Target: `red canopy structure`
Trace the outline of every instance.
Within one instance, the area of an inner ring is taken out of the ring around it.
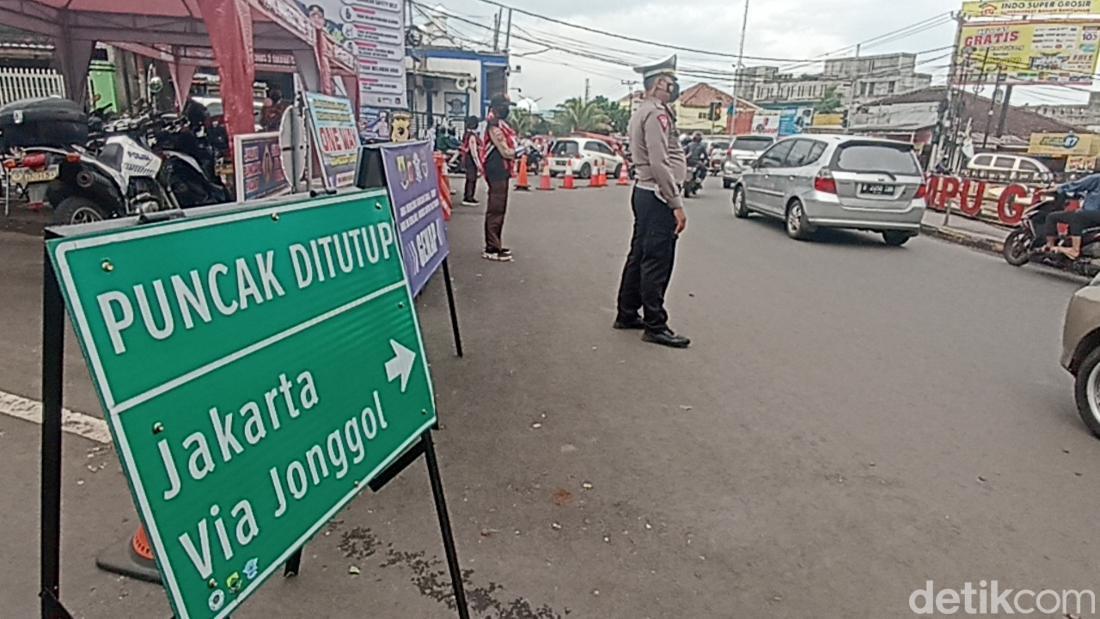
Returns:
[[[308,90],[327,91],[331,86],[329,57],[336,54],[317,50],[329,48],[327,36],[317,29],[291,0],[0,0],[0,20],[10,26],[50,36],[54,42],[56,56],[70,96],[81,102],[85,96],[84,84],[95,42],[118,43],[168,61],[176,82],[190,84],[196,66],[210,63],[198,61],[178,51],[182,49],[210,49],[219,71],[227,126],[232,134],[253,132],[252,87],[255,75],[255,49],[291,54]],[[350,69],[342,62],[336,62],[339,71]]]

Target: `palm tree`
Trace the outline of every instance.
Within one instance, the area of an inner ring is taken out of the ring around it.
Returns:
[[[531,135],[533,131],[537,118],[528,111],[524,109],[514,108],[509,115],[508,123],[516,132],[519,136],[524,137]]]
[[[578,98],[571,98],[559,105],[554,114],[554,120],[560,133],[565,134],[581,131],[598,132],[605,133],[610,130],[611,120],[604,110],[596,103],[592,101],[586,102]]]

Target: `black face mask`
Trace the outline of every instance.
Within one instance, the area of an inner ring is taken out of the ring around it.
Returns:
[[[669,103],[676,101],[680,95],[680,87],[677,81],[672,81],[667,88],[669,95]]]
[[[503,120],[507,120],[510,114],[510,108],[505,107],[503,108],[494,108],[493,110],[494,114],[498,119]]]

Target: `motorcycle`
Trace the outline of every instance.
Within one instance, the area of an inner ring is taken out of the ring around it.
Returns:
[[[59,223],[82,223],[129,215],[215,204],[230,201],[230,195],[214,172],[215,155],[208,146],[204,147],[197,138],[186,133],[175,116],[170,114],[154,118],[146,116],[135,119],[124,118],[101,124],[92,118],[89,126],[102,129],[92,133],[86,148],[73,146],[61,164],[58,177],[47,190],[47,201],[54,206],[54,220]]]
[[[707,174],[707,165],[705,160],[701,160],[695,164],[692,170],[690,176],[684,184],[683,191],[685,197],[692,197],[698,193],[703,187],[703,182]]]
[[[1046,218],[1050,215],[1065,210],[1066,197],[1059,193],[1042,200],[1026,210],[1019,225],[1009,234],[1004,243],[1003,256],[1007,263],[1013,266],[1020,267],[1032,262],[1040,263],[1088,277],[1093,277],[1100,273],[1100,227],[1087,228],[1083,231],[1081,255],[1076,259],[1071,259],[1063,254],[1044,251],[1046,240],[1043,229]]]

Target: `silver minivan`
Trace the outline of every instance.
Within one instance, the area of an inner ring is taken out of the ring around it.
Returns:
[[[743,219],[753,212],[784,219],[789,237],[800,240],[808,239],[817,228],[845,228],[880,232],[888,245],[899,246],[918,234],[925,207],[925,188],[923,175],[910,143],[846,135],[811,135],[782,139],[759,156],[735,184],[733,194],[733,215]]]

